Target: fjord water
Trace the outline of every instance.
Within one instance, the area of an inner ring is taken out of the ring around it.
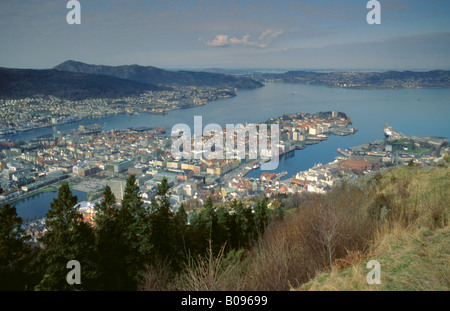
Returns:
[[[149,126],[151,127],[164,126],[170,129],[176,124],[181,123],[188,124],[193,131],[194,116],[202,116],[203,126],[210,123],[216,123],[224,127],[228,124],[251,122],[260,123],[272,117],[289,113],[304,112],[313,113],[334,110],[345,112],[353,120],[353,126],[359,130],[355,135],[343,137],[330,135],[328,140],[296,152],[294,157],[281,162],[276,172],[287,171],[289,177],[301,170],[305,170],[317,163],[326,163],[334,159],[338,147],[344,148],[383,138],[383,124],[388,123],[395,129],[409,136],[450,136],[450,126],[448,120],[450,109],[450,89],[435,89],[359,90],[306,85],[277,83],[268,83],[262,88],[251,90],[238,90],[237,97],[210,102],[206,106],[171,111],[166,115],[143,114],[137,115],[119,114],[96,119],[91,119],[55,127],[62,132],[77,128],[81,124],[85,125],[98,123],[105,129],[123,129],[131,127]],[[52,133],[55,129],[45,128],[9,137],[13,139],[25,139]],[[261,171],[256,170],[247,175],[252,177],[259,176]]]
[[[338,155],[335,150],[339,147],[345,148],[384,138],[382,125],[388,123],[395,129],[409,136],[450,136],[450,124],[448,120],[450,111],[450,89],[437,89],[359,90],[295,84],[267,83],[264,87],[252,90],[239,90],[236,97],[209,102],[205,106],[171,111],[166,115],[142,114],[138,115],[118,114],[96,119],[91,119],[56,127],[57,130],[66,131],[77,128],[79,124],[87,125],[96,123],[106,130],[145,126],[150,127],[166,126],[170,130],[175,124],[182,123],[189,125],[193,131],[194,116],[202,116],[203,126],[214,122],[224,127],[228,124],[235,124],[249,122],[260,123],[272,117],[290,113],[305,112],[312,113],[335,110],[344,112],[353,120],[353,127],[359,130],[356,134],[349,136],[329,136],[328,140],[295,152],[295,156],[280,162],[279,167],[275,172],[288,171],[287,178],[299,171],[308,169],[316,163],[326,163],[331,161]],[[8,137],[14,140],[30,138],[52,133],[55,129],[45,128]],[[248,177],[259,177],[261,173],[260,169],[249,172]]]
[[[57,197],[57,191],[50,191],[46,192],[41,192],[31,197],[26,198],[11,204],[15,206],[18,214],[25,221],[34,220],[34,218],[40,218],[44,216],[50,208],[50,202],[54,201],[52,199]],[[82,201],[87,197],[87,193],[77,190],[71,189],[73,195],[77,196],[78,202]]]

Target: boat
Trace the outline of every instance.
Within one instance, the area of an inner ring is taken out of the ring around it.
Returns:
[[[342,128],[337,128],[333,130],[333,134],[341,136],[345,136],[356,133],[357,131],[358,130],[354,128],[350,128],[340,127]]]
[[[384,132],[384,134],[386,138],[389,138],[392,134],[392,127],[388,126],[388,124],[386,124],[383,126]]]
[[[393,129],[391,125],[390,127],[387,123],[383,125],[384,134],[387,139],[399,139],[403,137],[407,137],[404,134]]]
[[[310,145],[317,144],[321,141],[318,140],[309,140],[305,142],[306,145]]]
[[[163,110],[153,110],[148,112],[151,114],[164,115],[165,115],[169,114],[165,111]]]
[[[328,138],[328,136],[323,134],[319,134],[318,136],[317,134],[317,139],[322,140],[327,140]]]

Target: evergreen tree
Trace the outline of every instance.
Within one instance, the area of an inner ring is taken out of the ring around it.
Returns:
[[[173,225],[174,227],[172,232],[173,236],[172,239],[174,247],[174,252],[175,252],[173,260],[174,260],[177,267],[181,267],[184,260],[185,256],[188,251],[187,249],[189,244],[188,237],[188,220],[186,211],[183,204],[181,205],[175,214],[173,218]]]
[[[240,241],[241,231],[238,220],[237,215],[238,204],[237,200],[233,200],[230,204],[230,207],[231,211],[229,214],[229,222],[228,226],[229,234],[229,239],[231,244],[231,248],[235,249],[239,249],[240,247]]]
[[[210,239],[214,236],[214,231],[217,225],[217,214],[214,208],[211,197],[207,197],[200,213],[200,217],[204,223],[205,225],[205,232],[209,240]]]
[[[0,208],[0,290],[25,290],[28,284],[27,279],[26,266],[29,262],[29,256],[31,252],[31,248],[27,242],[30,237],[25,235],[25,233],[22,227],[22,219],[16,215],[16,208],[6,204]]]
[[[103,200],[96,204],[96,217],[95,215],[96,230],[99,270],[99,289],[104,290],[115,290],[128,289],[127,285],[133,282],[128,279],[126,268],[126,263],[124,254],[127,247],[121,244],[121,235],[123,231],[119,226],[118,221],[118,216],[119,212],[115,203],[115,197],[109,186],[105,186]]]
[[[210,244],[214,255],[219,251],[221,245],[218,245],[216,238],[217,236],[218,223],[218,219],[217,214],[214,208],[211,197],[207,197],[201,211],[199,215],[199,223],[198,230],[202,230],[203,236],[202,238],[204,251],[206,252]]]
[[[152,247],[150,239],[150,224],[149,213],[145,208],[141,199],[139,186],[136,183],[135,175],[130,175],[127,180],[121,207],[117,214],[117,226],[120,233],[118,242],[120,246],[118,256],[124,260],[126,272],[125,277],[122,281],[121,288],[129,290],[136,290],[137,283],[143,272],[145,263],[148,259]]]
[[[92,290],[96,289],[96,280],[97,276],[95,239],[92,227],[83,221],[83,217],[75,207],[77,201],[77,197],[72,195],[67,182],[61,185],[58,192],[58,197],[54,199],[51,204],[51,208],[46,215],[46,225],[48,230],[40,240],[44,245],[44,249],[39,255],[39,260],[43,274],[43,279],[37,287],[40,290],[64,290],[81,289]],[[81,285],[69,285],[65,279],[69,271],[66,266],[70,260],[76,260],[80,262],[81,268]]]
[[[231,223],[232,221],[231,216],[228,211],[224,206],[220,206],[217,211],[217,221],[218,227],[217,234],[217,238],[220,244],[222,245],[226,243],[226,249],[229,250],[232,248],[231,233]]]
[[[213,253],[214,254],[218,254],[223,245],[229,243],[228,226],[228,214],[226,209],[222,207],[217,210],[213,205],[211,197],[208,197],[205,202],[202,210],[200,213],[200,219],[201,225],[198,225],[198,230],[203,230],[203,245],[205,251],[210,245],[210,241]]]
[[[169,185],[165,177],[158,186],[157,195],[151,202],[151,213],[150,217],[151,223],[151,230],[150,241],[153,248],[152,251],[152,258],[160,260],[174,260],[172,258],[175,254],[173,242],[172,238],[173,238],[174,223],[173,218],[174,214],[171,210],[170,201]]]
[[[187,245],[188,251],[190,255],[195,255],[203,253],[205,249],[205,245],[204,240],[205,242],[204,231],[205,231],[204,227],[204,223],[200,221],[200,216],[198,212],[194,210],[190,214],[190,224],[188,227],[188,241]]]
[[[269,219],[267,206],[267,202],[266,198],[263,199],[258,201],[255,207],[254,211],[255,227],[255,231],[257,236],[262,236],[268,223]]]
[[[248,248],[252,239],[254,238],[255,234],[255,225],[253,216],[252,211],[250,207],[244,207],[242,202],[240,200],[236,206],[236,226],[238,229],[238,248]]]

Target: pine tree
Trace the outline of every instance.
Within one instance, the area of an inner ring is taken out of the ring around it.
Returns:
[[[27,279],[26,266],[29,262],[29,256],[31,252],[31,248],[27,242],[31,237],[26,236],[22,226],[22,219],[16,215],[16,208],[6,204],[0,208],[0,290],[25,290],[27,283]]]
[[[217,221],[218,227],[217,234],[217,238],[220,242],[222,245],[226,243],[226,250],[230,250],[232,248],[231,233],[231,224],[232,220],[231,216],[228,211],[224,206],[220,206],[217,211]]]
[[[77,197],[72,195],[68,183],[63,183],[59,189],[57,198],[55,198],[51,204],[51,208],[46,215],[46,225],[48,230],[40,240],[44,245],[44,249],[39,255],[39,259],[44,276],[37,289],[42,290],[66,290],[81,289],[92,290],[96,289],[96,281],[97,275],[95,239],[92,227],[83,221],[83,217],[75,207],[77,201]],[[66,276],[69,271],[66,266],[70,260],[76,260],[80,262],[81,266],[81,285],[69,285],[66,280]]]
[[[96,226],[95,232],[96,236],[98,254],[99,272],[99,289],[104,290],[117,290],[126,289],[125,284],[133,282],[127,282],[128,278],[126,270],[126,262],[124,256],[126,247],[120,244],[121,240],[122,228],[119,227],[118,220],[118,214],[119,212],[115,203],[115,197],[109,186],[105,186],[103,200],[95,205],[96,215],[94,219]]]
[[[231,248],[235,249],[239,249],[240,247],[240,241],[241,231],[237,216],[238,203],[237,200],[233,200],[230,204],[230,207],[231,211],[229,214],[229,223],[228,227],[229,231],[229,239],[231,244]]]
[[[206,234],[210,240],[214,235],[214,230],[216,229],[217,223],[217,214],[214,208],[211,197],[207,197],[204,204],[201,213],[200,211],[200,216],[205,225]]]
[[[174,249],[174,256],[173,260],[176,267],[181,267],[188,252],[188,247],[189,243],[188,236],[188,219],[186,211],[182,203],[173,217],[173,225],[174,227],[172,233],[172,238]]]
[[[202,210],[200,214],[200,221],[204,223],[201,230],[204,230],[204,247],[209,247],[211,243],[213,254],[218,254],[222,247],[228,243],[229,243],[228,226],[228,214],[225,208],[223,206],[218,210],[214,207],[210,196],[206,200]],[[220,215],[218,214],[220,209]]]
[[[121,207],[117,215],[117,224],[120,235],[118,243],[120,244],[120,254],[116,254],[125,260],[124,265],[126,270],[125,279],[122,283],[122,289],[132,290],[136,290],[138,281],[144,270],[144,263],[148,260],[152,247],[150,239],[151,229],[151,225],[148,211],[145,208],[140,195],[140,190],[134,175],[130,175],[127,180]]]
[[[170,200],[169,186],[166,178],[164,178],[158,186],[157,195],[151,202],[151,214],[150,218],[151,222],[151,236],[150,241],[153,248],[152,253],[153,259],[163,260],[172,260],[172,257],[175,253],[172,241],[174,225],[173,216],[173,212],[171,211]]]
[[[244,207],[242,202],[240,200],[236,206],[236,226],[238,229],[238,248],[248,248],[252,239],[254,238],[255,234],[255,227],[254,218],[250,207]]]
[[[190,224],[188,227],[188,241],[187,245],[188,251],[190,255],[195,255],[204,253],[205,248],[204,227],[204,223],[200,221],[200,214],[194,210],[189,214],[190,218]]]
[[[264,199],[258,201],[255,207],[254,211],[255,227],[255,231],[257,236],[262,236],[264,233],[269,220],[267,205],[267,201],[264,197]]]
[[[199,229],[203,231],[203,240],[204,246],[206,251],[211,244],[213,254],[215,254],[219,251],[220,247],[217,242],[216,237],[217,236],[218,220],[217,214],[214,208],[211,197],[207,197],[200,213],[200,221],[202,224]]]

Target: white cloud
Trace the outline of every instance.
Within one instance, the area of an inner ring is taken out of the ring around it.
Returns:
[[[241,39],[234,37],[230,37],[229,35],[221,34],[217,35],[212,41],[207,41],[206,45],[214,47],[224,47],[232,45],[240,45],[252,47],[263,48],[268,48],[274,40],[278,38],[283,32],[281,31],[277,31],[270,29],[268,29],[260,35],[256,41],[250,41],[250,35],[244,35]]]
[[[228,46],[230,43],[229,36],[227,35],[216,35],[215,39],[212,41],[208,41],[206,44],[210,46],[219,47]]]

